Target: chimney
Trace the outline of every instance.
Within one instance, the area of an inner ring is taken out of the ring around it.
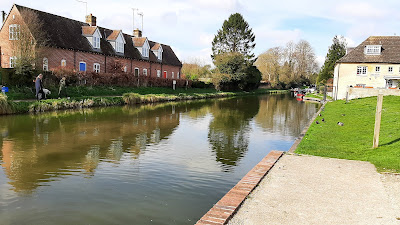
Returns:
[[[89,15],[87,15],[86,18],[86,23],[87,23],[91,26],[96,26],[96,17],[91,14]]]
[[[4,23],[6,18],[6,14],[5,11],[1,11],[2,15],[2,23]]]
[[[135,29],[133,32],[133,36],[136,37],[142,37],[142,31],[138,29]]]

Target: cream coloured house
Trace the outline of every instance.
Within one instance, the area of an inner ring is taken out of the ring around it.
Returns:
[[[344,99],[349,92],[353,94],[352,98],[359,97],[365,97],[364,94],[359,94],[360,96],[353,96],[357,93],[365,93],[363,92],[375,93],[379,90],[384,91],[383,89],[399,89],[400,73],[400,36],[371,36],[354,49],[350,51],[336,63],[334,71],[333,92],[333,97],[335,100],[340,99]],[[362,90],[356,88],[364,88]],[[385,90],[386,93],[390,93]]]

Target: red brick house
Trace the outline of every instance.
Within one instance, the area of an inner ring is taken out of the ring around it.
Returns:
[[[43,60],[39,60],[44,71],[62,68],[70,69],[78,72],[89,72],[110,73],[117,63],[124,72],[134,74],[138,76],[160,77],[176,79],[180,79],[182,64],[170,46],[152,41],[142,35],[141,30],[134,30],[133,35],[124,34],[121,30],[111,30],[96,25],[96,17],[90,14],[86,18],[86,23],[44,12],[28,8],[14,4],[3,24],[0,31],[0,64],[2,68],[12,68],[15,64],[15,57],[11,47],[11,42],[18,38],[20,24],[24,23],[24,19],[20,12],[23,10],[32,10],[43,24],[43,31],[46,37],[46,47],[43,52]]]

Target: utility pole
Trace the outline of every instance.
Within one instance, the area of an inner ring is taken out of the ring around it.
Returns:
[[[76,0],[77,2],[84,3],[86,7],[86,12],[85,16],[89,15],[88,14],[87,11],[87,2],[80,0]]]
[[[142,22],[142,29],[141,30],[143,34],[143,16],[144,16],[143,12],[141,12],[139,13],[138,11],[138,15],[141,16]]]

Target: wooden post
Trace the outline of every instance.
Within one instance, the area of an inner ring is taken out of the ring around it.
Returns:
[[[376,111],[375,122],[374,134],[373,143],[373,148],[377,148],[379,145],[379,138],[381,119],[382,108],[383,98],[383,94],[378,94],[377,101]]]

